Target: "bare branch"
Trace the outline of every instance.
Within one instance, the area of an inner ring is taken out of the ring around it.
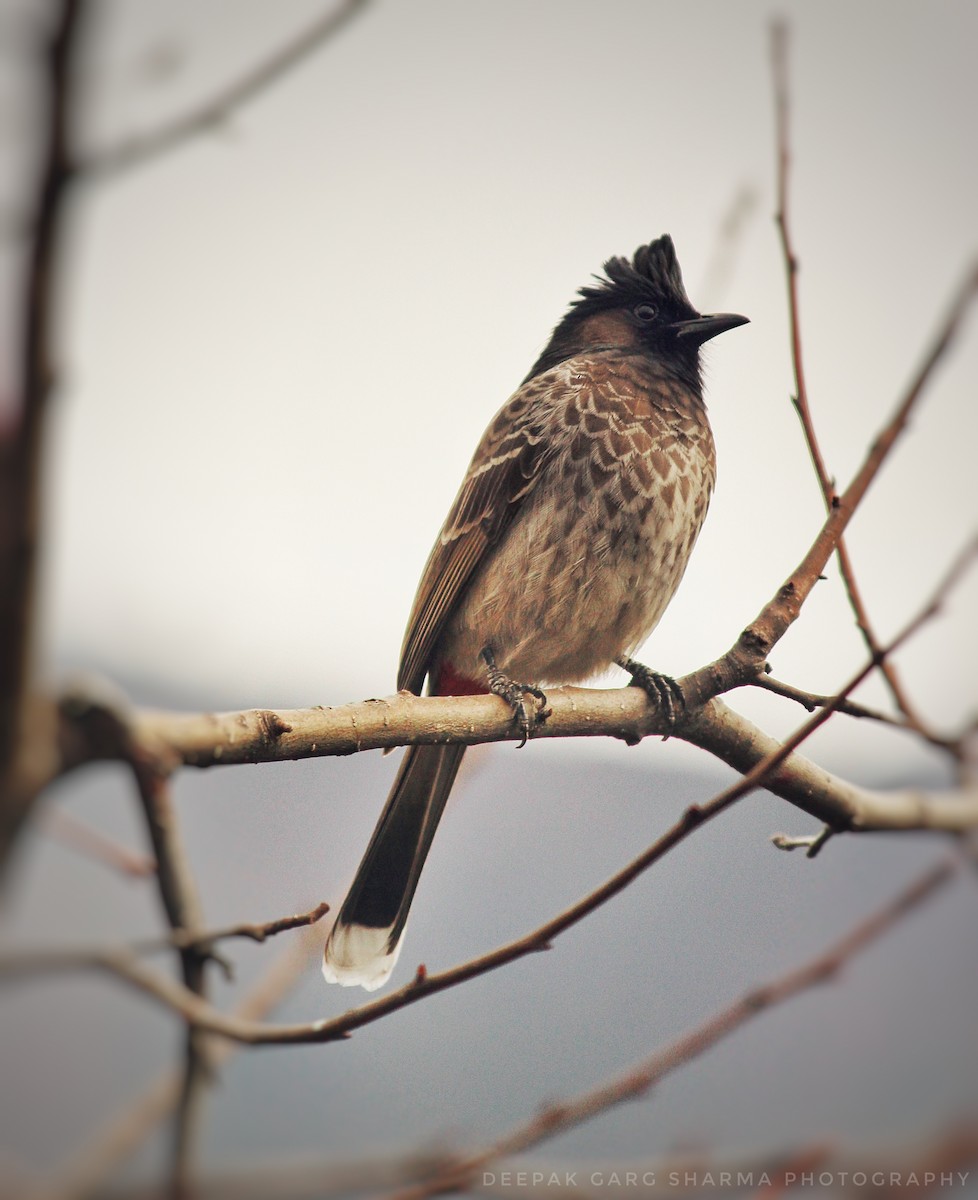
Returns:
[[[798,703],[808,711],[812,712],[830,702],[834,697],[828,695],[809,692],[779,680],[768,674],[764,674],[751,681],[751,686],[768,691]],[[907,729],[912,727],[905,721],[886,713],[874,710],[850,700],[838,704],[836,711],[842,714],[892,725],[897,728]]]
[[[332,1041],[433,993],[452,987],[524,956],[550,947],[553,940],[614,896],[697,829],[721,813],[741,797],[761,786],[775,787],[778,771],[793,749],[825,721],[850,692],[876,667],[876,655],[831,702],[806,722],[785,742],[777,744],[734,784],[703,805],[693,805],[643,853],[592,893],[531,933],[478,958],[436,975],[429,975],[424,966],[419,967],[414,983],[334,1019],[274,1028],[237,1021],[220,1013],[192,990],[147,969],[131,954],[105,953],[89,964],[112,972],[180,1014],[193,1027],[254,1044]],[[956,559],[921,612],[880,653],[891,653],[940,610],[950,588],[958,581],[978,551],[978,537]],[[842,820],[826,821],[834,829],[865,827]],[[694,727],[704,720],[700,713],[687,722]],[[705,729],[712,736],[716,721],[705,721]],[[978,805],[978,794],[971,797],[973,807]],[[707,710],[720,704],[713,700]]]
[[[507,740],[517,737],[507,705],[496,697],[419,698],[408,695],[327,709],[184,716],[143,712],[130,718],[136,741],[155,746],[183,764],[197,766],[278,760],[426,742],[474,743]],[[799,615],[846,526],[904,428],[933,371],[952,342],[978,288],[978,269],[963,283],[915,378],[873,443],[847,490],[834,500],[828,518],[797,568],[723,657],[679,680],[687,702],[687,714],[673,733],[731,762],[758,759],[742,735],[752,728],[711,697],[759,678],[769,652]],[[549,692],[552,714],[535,736],[614,736],[633,743],[653,733],[670,732],[649,701],[638,689],[606,690],[563,688]],[[820,819],[843,828],[910,827],[905,813],[890,819],[877,802],[861,812],[858,790],[843,786],[833,797],[833,777],[821,772],[821,788],[827,804],[813,799],[810,788],[794,788],[800,777],[810,775],[809,764],[788,762],[786,749],[767,768],[779,767],[765,785]],[[63,704],[63,770],[94,757],[117,756],[112,714],[82,697],[68,697]],[[939,827],[960,829],[973,821],[949,806],[939,818]],[[842,692],[809,727],[815,728],[847,698]],[[928,804],[917,827],[933,827],[934,809]],[[887,656],[882,651],[873,655],[869,670]]]
[[[138,710],[131,716],[139,737],[162,745],[180,762],[199,767],[332,756],[418,743],[449,742],[476,744],[519,740],[509,707],[495,696],[421,697],[403,694],[335,707],[280,711],[256,710],[224,714],[191,714]],[[957,790],[874,791],[853,784],[794,753],[766,781],[764,787],[819,819],[858,829],[937,829],[959,831],[978,824],[978,780]],[[667,732],[639,688],[599,689],[566,687],[547,690],[552,714],[533,738],[612,736],[633,744],[650,735]],[[748,770],[780,744],[716,698],[692,715],[673,736],[690,742],[740,770]],[[99,755],[117,757],[107,744],[98,744]],[[83,702],[75,695],[69,707],[78,714]],[[269,725],[283,732],[269,738]]]
[[[978,552],[978,538],[957,559],[922,611],[786,742],[777,743],[715,698],[686,714],[673,734],[708,751],[745,774],[741,781],[702,809],[695,809],[697,825],[749,791],[761,785],[839,830],[936,829],[961,832],[978,822],[978,783],[968,782],[960,790],[935,793],[922,790],[885,793],[859,788],[822,770],[792,751],[844,704],[848,696],[878,664],[938,612],[946,594]],[[138,712],[131,719],[139,743],[161,746],[176,761],[200,766],[338,754],[409,743],[454,742],[468,744],[518,738],[508,706],[493,696],[418,698],[405,693],[396,697],[333,709],[191,715]],[[560,688],[547,694],[552,713],[537,737],[612,735],[634,743],[656,728],[659,720],[638,688],[611,690]],[[100,727],[119,718],[100,709],[89,712],[86,719]],[[690,696],[708,668],[680,680],[684,693]],[[101,751],[111,752],[103,731],[95,740]],[[676,830],[685,836],[690,813]],[[82,711],[81,702],[75,699],[71,710]]]
[[[209,951],[219,941],[242,938],[262,943],[277,934],[315,925],[329,911],[330,905],[321,903],[307,913],[286,916],[261,924],[244,923],[195,933],[184,929],[174,930],[169,936],[141,939],[131,944],[112,947],[96,946],[73,946],[37,949],[7,949],[0,953],[0,979],[16,980],[33,974],[42,974],[89,967],[99,967],[106,958],[131,956],[191,948]]]
[[[204,104],[160,127],[134,136],[118,145],[94,154],[78,166],[79,175],[89,180],[100,180],[145,164],[226,123],[232,115],[280,80],[293,68],[321,47],[364,7],[368,0],[341,0],[340,4],[321,17],[262,62],[252,67],[239,78],[227,85]]]
[[[978,291],[978,264],[973,264],[956,293],[949,309],[915,376],[889,419],[874,440],[861,465],[845,491],[832,499],[828,517],[805,556],[774,597],[742,633],[734,647],[718,660],[683,680],[683,689],[692,703],[753,680],[761,673],[768,654],[797,618],[805,601],[819,580],[843,533],[870,486],[905,428],[914,407],[921,397],[935,369],[950,347]]]
[[[787,278],[791,347],[796,392],[794,402],[826,507],[830,513],[836,496],[834,482],[828,470],[816,435],[809,402],[803,360],[798,285],[799,260],[792,241],[789,223],[789,176],[791,159],[789,121],[788,50],[789,34],[787,24],[780,20],[773,23],[771,33],[771,53],[775,103],[777,151],[777,222]],[[855,579],[854,571],[845,541],[840,537],[835,550],[848,599],[864,642],[871,654],[877,654],[880,648]],[[931,741],[935,740],[908,697],[893,663],[882,657],[880,668],[896,704],[911,726]]]
[[[44,810],[41,820],[43,830],[47,835],[78,852],[107,865],[124,875],[135,879],[155,875],[157,869],[155,859],[121,844],[81,821],[64,808],[49,808]]]
[[[174,931],[164,943],[157,942],[156,946],[168,945],[180,948],[195,946],[203,949],[211,947],[216,941],[241,938],[263,943],[268,939],[281,933],[307,927],[316,923],[330,911],[329,904],[322,902],[313,909],[305,913],[286,916],[262,924],[242,923],[213,930],[191,934],[186,931]],[[137,951],[155,947],[148,942],[136,946]]]
[[[753,186],[743,183],[736,190],[720,223],[701,281],[696,289],[696,294],[701,300],[703,311],[712,311],[722,307],[720,299],[726,291],[729,279],[732,274],[736,255],[745,233],[759,205],[760,195]]]
[[[893,653],[939,612],[949,592],[961,578],[978,554],[978,535],[964,547],[955,559],[920,612],[907,623],[888,645],[875,652],[864,667],[853,677],[839,693],[791,735],[745,773],[740,780],[700,809],[694,810],[700,819],[697,823],[710,819],[750,792],[761,786],[770,787],[774,770],[787,760],[792,751],[828,720],[846,698],[879,664],[887,656]],[[707,738],[716,737],[716,728],[711,728],[703,721],[702,710],[691,719],[694,726],[702,725]],[[827,818],[825,822],[837,830],[852,828],[846,823],[836,823]],[[682,736],[695,740],[685,728]]]
[[[967,781],[958,788],[938,789],[911,787],[886,790],[866,788],[831,773],[802,755],[794,752],[779,765],[767,768],[763,788],[833,828],[850,832],[870,832],[923,830],[962,833],[978,826],[978,781]],[[702,719],[684,731],[684,739],[709,752],[744,774],[764,762],[771,763],[783,744],[717,699],[705,708]]]
[[[667,1075],[696,1058],[761,1013],[814,986],[834,980],[851,959],[890,929],[903,915],[926,900],[955,875],[954,865],[945,861],[929,871],[822,954],[802,966],[754,990],[634,1068],[567,1102],[548,1105],[536,1117],[517,1127],[492,1144],[458,1161],[422,1184],[397,1193],[391,1200],[417,1200],[466,1188],[477,1172],[500,1158],[516,1154],[568,1130],[625,1101],[644,1096]]]
[[[86,1200],[117,1164],[135,1149],[175,1108],[181,1095],[183,1072],[177,1069],[166,1072],[114,1118],[61,1169],[53,1179],[47,1180],[40,1200]],[[287,949],[273,960],[269,967],[234,1009],[234,1015],[241,1020],[258,1021],[268,1016],[296,986],[309,965],[310,956],[319,950],[321,940],[316,929],[310,929],[291,941]],[[239,1048],[238,1042],[212,1040],[208,1047],[210,1068],[217,1071]]]
[[[168,768],[137,743],[130,742],[129,754],[157,860],[160,894],[167,918],[175,934],[188,936],[180,952],[181,968],[185,985],[190,992],[202,997],[206,996],[206,967],[209,951],[200,947],[199,936],[203,923],[196,886],[179,831],[170,793]],[[181,1200],[188,1194],[189,1180],[205,1087],[210,1075],[208,1048],[203,1032],[191,1024],[186,1033],[184,1074],[174,1133],[173,1164],[170,1192],[174,1200]]]
[[[19,409],[9,429],[0,430],[0,860],[2,864],[54,755],[54,728],[30,709],[34,630],[33,623],[39,524],[40,483],[47,410],[56,380],[56,310],[64,257],[65,211],[74,157],[73,121],[77,113],[77,67],[87,8],[82,0],[63,0],[53,12],[53,29],[46,50],[46,86],[40,136],[44,143],[34,193],[23,303]]]
[[[864,706],[851,700],[845,700],[836,708],[839,713],[859,719],[871,721],[914,733],[935,747],[960,757],[963,751],[960,736],[944,736],[936,733],[904,715],[897,716]],[[751,686],[766,690],[798,703],[811,712],[831,702],[835,698],[825,694],[813,693],[796,687],[765,673],[751,681]],[[877,645],[876,654],[881,649]]]

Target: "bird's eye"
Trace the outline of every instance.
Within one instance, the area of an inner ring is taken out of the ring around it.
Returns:
[[[643,303],[636,306],[633,310],[634,316],[639,320],[646,323],[654,320],[657,315],[657,310],[654,305],[647,303]]]

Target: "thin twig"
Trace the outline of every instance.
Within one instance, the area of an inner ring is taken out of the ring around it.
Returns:
[[[44,810],[41,819],[41,827],[44,833],[79,853],[96,860],[131,878],[145,878],[156,874],[156,862],[152,857],[133,850],[80,820],[64,808],[51,807]]]
[[[805,849],[807,858],[815,858],[829,840],[834,836],[835,832],[830,826],[824,826],[820,832],[814,835],[792,836],[782,833],[774,833],[770,839],[776,848],[786,851],[791,851],[797,849]]]
[[[175,931],[164,941],[138,943],[135,948],[138,952],[160,948],[165,945],[181,948],[209,949],[217,941],[240,938],[262,943],[276,935],[315,924],[330,911],[329,903],[322,902],[306,913],[285,916],[261,924],[241,923],[212,930],[193,933],[185,930]]]
[[[838,706],[837,712],[856,718],[889,725],[894,728],[913,732],[937,748],[955,753],[960,752],[960,737],[949,737],[940,735],[913,722],[904,715],[897,716],[848,700]],[[800,689],[765,673],[751,681],[751,686],[766,690],[795,702],[812,712],[830,702],[833,697]]]
[[[909,887],[816,958],[765,985],[758,987],[634,1068],[566,1102],[547,1105],[538,1115],[509,1132],[492,1144],[467,1156],[420,1185],[400,1191],[390,1200],[423,1200],[427,1197],[464,1189],[477,1172],[502,1157],[517,1154],[576,1126],[625,1101],[644,1096],[666,1076],[696,1058],[761,1013],[818,984],[833,980],[850,960],[891,928],[903,915],[923,902],[955,875],[954,864],[946,861],[929,870]]]
[[[778,680],[767,673],[750,682],[752,686],[792,700],[811,713],[831,701],[834,697],[829,695],[809,692]],[[868,708],[851,700],[847,700],[837,706],[837,711],[842,714],[892,725],[899,728],[908,728],[905,722],[889,714]]]
[[[263,943],[280,933],[313,926],[331,910],[329,904],[321,903],[308,912],[284,917],[261,924],[244,923],[198,932],[178,929],[163,937],[152,937],[117,946],[68,946],[24,949],[6,948],[0,952],[0,979],[16,980],[32,975],[99,966],[106,956],[136,956],[192,948],[209,952],[218,941],[241,938]]]
[[[705,312],[719,308],[733,269],[735,258],[747,228],[759,205],[759,194],[753,186],[743,183],[736,190],[720,223],[700,282],[695,292]]]
[[[798,287],[799,260],[794,246],[789,223],[790,131],[790,102],[788,52],[789,31],[786,22],[779,20],[773,23],[771,31],[771,53],[776,123],[777,163],[777,223],[787,279],[791,350],[795,385],[794,403],[827,510],[831,512],[836,496],[834,481],[829,472],[817,438],[809,401],[804,367]],[[840,535],[835,550],[846,593],[864,643],[871,654],[877,654],[881,645],[872,627],[856,578],[846,542]],[[954,749],[929,730],[907,694],[895,665],[883,656],[880,661],[880,669],[896,704],[910,728],[947,749]]]
[[[293,68],[323,45],[363,8],[368,0],[343,0],[340,4],[319,18],[262,62],[250,68],[238,79],[225,86],[204,104],[156,129],[132,136],[118,145],[93,154],[79,165],[79,173],[87,180],[100,180],[145,164],[226,123],[232,115],[280,80]]]

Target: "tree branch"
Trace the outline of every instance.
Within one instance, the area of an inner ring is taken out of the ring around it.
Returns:
[[[950,307],[916,374],[888,420],[872,443],[860,467],[843,494],[833,496],[828,516],[805,556],[776,594],[742,633],[734,647],[718,660],[683,680],[683,688],[693,703],[752,681],[760,674],[769,653],[800,614],[802,606],[821,576],[849,522],[906,426],[913,409],[921,397],[935,369],[952,343],[978,291],[978,264],[973,264],[952,300]]]
[[[273,1028],[226,1017],[193,991],[144,967],[131,953],[105,952],[85,964],[108,970],[179,1013],[191,1026],[250,1044],[286,1044],[330,1041],[348,1036],[350,1032],[429,995],[460,984],[530,954],[549,948],[553,940],[627,887],[636,878],[696,830],[754,789],[777,782],[777,769],[785,763],[794,748],[830,717],[836,706],[875,668],[876,654],[829,705],[817,712],[783,743],[777,743],[734,784],[703,805],[693,805],[641,855],[583,899],[527,935],[457,967],[431,977],[421,965],[412,984],[332,1020]],[[880,653],[890,653],[938,611],[950,587],[958,580],[978,548],[978,538],[955,561],[922,611]],[[867,828],[862,825],[849,826],[840,818],[832,828]],[[973,817],[978,806],[978,789],[971,799]],[[707,738],[714,726],[706,721]],[[698,714],[691,723],[704,720]],[[919,822],[924,814],[913,813]]]
[[[63,0],[53,12],[52,31],[46,50],[46,86],[39,171],[35,185],[23,301],[19,410],[8,429],[0,429],[0,860],[2,864],[38,789],[50,771],[56,731],[48,719],[50,709],[41,705],[34,712],[31,690],[41,474],[47,411],[56,380],[56,309],[64,261],[65,209],[72,173],[74,151],[73,122],[78,110],[77,91],[78,60],[87,9],[82,0]]]
[[[795,383],[794,403],[826,507],[830,513],[836,496],[834,482],[828,470],[817,438],[809,402],[803,360],[798,285],[799,260],[793,245],[789,223],[789,183],[790,159],[788,60],[788,26],[783,20],[773,22],[771,33],[771,53],[775,103],[777,154],[777,223],[786,272],[792,360]],[[865,644],[871,654],[877,654],[880,648],[855,578],[854,570],[845,540],[840,537],[836,549],[836,555],[848,599]],[[897,706],[912,727],[930,740],[934,740],[906,693],[894,664],[882,658],[880,669]]]
[[[228,121],[232,114],[252,101],[280,80],[290,70],[318,49],[343,27],[363,8],[368,0],[343,0],[340,4],[314,22],[262,62],[249,68],[241,77],[227,85],[204,104],[156,129],[135,135],[117,145],[95,153],[79,164],[79,173],[85,179],[98,180],[130,170],[162,156],[200,135],[211,131]]]
[[[755,186],[742,182],[735,192],[720,222],[702,276],[695,293],[701,300],[703,311],[714,311],[722,306],[721,298],[726,292],[728,282],[733,272],[735,259],[745,233],[759,205],[760,198]]]
[[[182,1090],[183,1071],[173,1070],[165,1072],[109,1122],[44,1184],[43,1200],[87,1200],[116,1164],[132,1152],[177,1106]],[[274,959],[268,968],[234,1009],[234,1016],[255,1022],[266,1017],[292,991],[308,968],[311,954],[319,951],[321,939],[314,928],[291,940],[288,948]],[[212,1040],[207,1048],[212,1071],[221,1066],[241,1047],[230,1040]]]
[[[458,743],[470,745],[520,740],[509,707],[496,696],[424,697],[402,694],[339,706],[296,710],[254,710],[222,714],[198,714],[137,710],[131,716],[138,738],[160,743],[185,766],[204,767],[325,757],[413,744]],[[861,787],[827,771],[794,752],[766,778],[764,787],[817,818],[852,830],[921,829],[960,831],[978,824],[978,783],[947,790],[877,791]],[[601,689],[565,687],[547,690],[552,714],[533,738],[614,737],[633,745],[650,735],[668,732],[639,688]],[[740,771],[747,771],[781,744],[717,698],[690,715],[673,736],[702,748]],[[76,695],[67,704],[72,719],[90,727],[98,721],[99,709]],[[86,752],[97,748],[98,757],[117,758],[111,747],[86,741]],[[71,762],[81,762],[76,746]]]
[[[880,648],[838,694],[830,699],[786,741],[778,743],[717,699],[708,700],[687,713],[672,734],[708,751],[743,773],[745,778],[699,812],[705,821],[747,792],[761,785],[838,830],[928,829],[961,832],[978,824],[978,782],[968,781],[958,790],[933,792],[921,789],[881,792],[858,787],[827,772],[792,751],[844,704],[850,692],[885,658],[939,611],[947,594],[978,552],[978,537],[957,558],[925,606],[886,647]],[[187,765],[202,766],[345,754],[366,749],[421,743],[478,743],[518,738],[508,706],[496,696],[418,697],[403,692],[395,697],[326,709],[191,715],[138,712],[131,717],[134,740]],[[643,693],[635,688],[610,690],[561,688],[548,692],[551,715],[535,736],[616,736],[633,743],[652,732],[667,730]],[[86,744],[109,756],[118,755],[117,739],[107,737],[106,728],[123,726],[125,717],[100,707],[88,707],[77,697],[67,708],[88,730]],[[694,694],[710,667],[679,680],[685,695]]]
[[[649,1197],[655,1188],[675,1196],[704,1195],[720,1187],[740,1196],[752,1185],[762,1189],[755,1194],[771,1198],[802,1184],[802,1173],[828,1171],[841,1188],[855,1177],[865,1176],[865,1187],[884,1188],[895,1173],[901,1179],[901,1194],[920,1195],[942,1186],[941,1175],[967,1167],[978,1161],[978,1121],[971,1119],[949,1125],[909,1144],[906,1138],[881,1144],[841,1144],[837,1135],[814,1138],[804,1144],[751,1152],[720,1153],[706,1149],[681,1150],[648,1159],[582,1160],[493,1160],[491,1171],[472,1181],[466,1190],[480,1196],[518,1196],[520,1200],[554,1200],[554,1178],[561,1180],[559,1195],[567,1200],[598,1200],[612,1194]],[[200,1200],[321,1200],[415,1183],[449,1169],[459,1160],[443,1152],[422,1152],[385,1158],[312,1162],[285,1160],[209,1175],[200,1185]],[[156,1200],[152,1189],[137,1185],[112,1196],[114,1200]],[[920,1181],[915,1189],[910,1176]]]
[[[330,905],[323,902],[307,913],[286,916],[261,924],[244,923],[195,933],[184,929],[176,929],[168,936],[141,939],[131,944],[108,948],[73,946],[38,949],[7,949],[0,953],[0,977],[13,980],[32,975],[100,966],[106,956],[126,957],[194,947],[209,951],[219,941],[242,938],[262,943],[281,933],[315,925],[329,911]]]
[[[98,830],[81,821],[65,808],[49,807],[44,809],[40,817],[41,828],[46,835],[79,853],[110,867],[125,876],[135,879],[155,875],[157,870],[156,860],[119,843]]]
[[[741,999],[656,1053],[640,1065],[570,1100],[546,1106],[539,1114],[490,1145],[453,1164],[420,1185],[400,1191],[390,1200],[413,1200],[465,1189],[477,1172],[501,1157],[516,1154],[566,1131],[627,1100],[643,1097],[661,1080],[700,1055],[763,1012],[816,985],[834,980],[848,962],[892,927],[906,913],[923,902],[954,876],[954,865],[946,861],[933,868],[822,954],[800,967],[744,995]]]
[[[754,789],[769,785],[774,770],[788,759],[792,751],[829,719],[851,693],[882,661],[916,633],[923,624],[938,614],[949,592],[965,573],[978,553],[978,535],[961,551],[937,585],[931,597],[920,612],[906,624],[888,645],[874,652],[867,663],[834,698],[812,716],[790,736],[747,770],[740,780],[697,811],[704,821],[711,818]],[[837,823],[826,817],[822,817],[835,830],[852,828],[847,822]],[[704,731],[704,741],[715,736],[715,728],[708,724]],[[693,716],[693,724],[703,724],[700,713]]]
[[[139,743],[129,739],[128,753],[144,810],[158,866],[157,875],[163,908],[174,935],[183,942],[179,951],[184,984],[190,992],[204,998],[207,992],[206,965],[211,951],[200,939],[203,922],[197,889],[178,827],[169,784],[170,767],[166,760],[149,752]],[[186,1030],[184,1071],[174,1130],[173,1161],[170,1190],[171,1200],[183,1200],[190,1192],[190,1177],[205,1088],[210,1076],[208,1046],[203,1032],[191,1023]]]

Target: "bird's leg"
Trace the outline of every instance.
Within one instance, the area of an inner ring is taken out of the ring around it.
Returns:
[[[658,710],[665,720],[669,733],[674,728],[680,713],[685,710],[685,698],[679,684],[669,676],[657,672],[627,656],[621,656],[614,661],[631,676],[631,686],[641,687],[655,703]]]
[[[523,736],[518,748],[524,746],[531,734],[535,722],[543,722],[550,714],[545,693],[536,686],[513,681],[497,667],[492,649],[488,646],[482,649],[481,655],[486,665],[488,683],[490,692],[504,699],[511,706]],[[526,701],[526,696],[531,696],[539,702],[532,720]]]

